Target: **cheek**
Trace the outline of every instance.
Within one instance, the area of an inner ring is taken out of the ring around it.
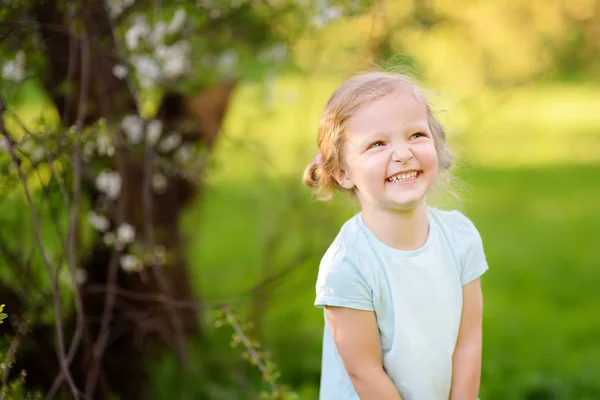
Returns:
[[[420,150],[420,161],[423,167],[429,169],[438,168],[438,158],[435,146],[432,144],[428,146],[424,146]]]
[[[431,160],[432,166],[438,169],[439,160],[438,159],[437,153],[434,148],[431,154]]]

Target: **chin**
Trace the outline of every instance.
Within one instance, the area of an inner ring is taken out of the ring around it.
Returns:
[[[400,211],[405,211],[417,208],[425,203],[425,196],[417,196],[419,197],[401,198],[390,199],[388,203],[391,208]]]
[[[417,209],[418,207],[422,205],[422,201],[414,201],[416,202],[395,203],[392,207],[388,207],[391,209],[395,211],[409,211]]]
[[[374,196],[369,199],[367,196],[363,197],[361,193],[357,191],[357,196],[362,208],[367,209],[373,208],[381,210],[394,211],[408,211],[413,210],[423,205],[426,201],[426,193],[389,193],[378,198]]]
[[[374,207],[382,211],[402,212],[414,210],[421,206],[425,201],[422,199],[405,199],[401,201],[399,200],[387,199],[386,201],[380,202]]]

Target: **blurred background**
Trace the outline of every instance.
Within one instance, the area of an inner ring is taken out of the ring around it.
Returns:
[[[600,399],[600,241],[600,2],[593,0],[505,0],[501,1],[427,0],[199,0],[195,1],[93,0],[0,0],[0,305],[5,303],[0,344],[1,398],[196,399],[317,399],[324,315],[313,304],[318,261],[345,220],[359,210],[353,199],[342,196],[320,203],[300,181],[305,167],[315,156],[318,121],[328,97],[341,82],[356,72],[378,69],[409,72],[428,88],[455,155],[453,195],[439,195],[434,206],[459,209],[474,221],[483,238],[490,269],[482,279],[485,300],[482,399]]]

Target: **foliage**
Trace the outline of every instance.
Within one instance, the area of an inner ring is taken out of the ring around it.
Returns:
[[[117,222],[109,206],[124,190],[115,160],[118,147],[143,160],[149,146],[156,152],[149,179],[152,193],[167,196],[170,183],[182,177],[202,185],[203,195],[177,216],[185,231],[192,286],[208,307],[217,304],[220,327],[188,339],[189,353],[198,370],[186,374],[173,351],[163,352],[161,362],[150,356],[146,361],[155,398],[194,396],[224,399],[259,397],[263,388],[266,398],[314,399],[318,392],[323,315],[311,307],[318,259],[341,224],[357,209],[351,199],[339,198],[328,204],[319,204],[299,185],[302,168],[316,155],[315,137],[319,114],[332,89],[349,73],[378,65],[407,68],[429,85],[453,96],[434,96],[436,108],[449,109],[448,123],[463,134],[449,133],[452,146],[460,148],[458,175],[465,184],[464,208],[481,230],[492,269],[484,280],[486,304],[482,398],[541,399],[600,398],[597,297],[593,293],[599,282],[593,227],[600,223],[597,206],[598,144],[598,88],[580,84],[598,77],[598,8],[593,1],[565,2],[516,1],[471,3],[450,1],[234,1],[162,2],[109,0],[117,45],[113,74],[132,89],[141,111],[123,110],[123,115],[89,121],[79,129],[61,124],[60,115],[40,86],[49,63],[37,31],[31,29],[35,1],[0,2],[0,41],[2,118],[7,128],[0,140],[0,279],[27,301],[24,318],[34,324],[54,324],[76,311],[76,289],[89,278],[80,266],[98,241],[119,254],[120,276],[126,279],[143,274],[145,264],[168,265],[175,257],[162,246],[146,244],[144,232],[125,221]],[[174,93],[193,96],[210,85],[226,80],[240,81],[205,176],[198,172],[207,155],[205,146],[189,143],[157,113],[162,99]],[[74,151],[81,150],[89,185],[79,205],[80,235],[74,270],[68,261],[65,243],[75,171]],[[44,248],[57,276],[62,309],[58,315],[49,305],[55,291],[41,252],[25,187],[29,189]],[[27,390],[20,375],[0,393],[18,397]],[[201,325],[215,322],[200,308]],[[73,88],[66,82],[59,87],[67,93]],[[267,359],[255,344],[271,353]],[[250,332],[240,320],[255,325]]]
[[[161,274],[171,274],[179,259],[177,242],[167,249],[168,233],[144,219],[152,217],[151,200],[173,192],[175,179],[193,189],[199,187],[211,145],[203,139],[216,136],[223,113],[218,107],[208,116],[194,95],[229,81],[260,79],[292,65],[286,46],[311,25],[319,29],[345,15],[359,12],[368,2],[344,6],[343,2],[320,2],[316,5],[289,1],[269,3],[250,1],[226,1],[178,2],[158,8],[154,2],[111,1],[82,4],[51,0],[42,3],[21,1],[3,9],[0,49],[3,58],[0,93],[0,167],[3,186],[9,195],[0,204],[7,211],[6,220],[26,237],[21,239],[8,230],[1,233],[11,238],[2,243],[3,282],[16,278],[14,288],[7,286],[6,292],[19,298],[27,322],[39,328],[54,327],[58,371],[48,397],[54,396],[64,380],[75,398],[80,384],[85,384],[84,397],[93,396],[102,369],[107,365],[102,361],[110,339],[118,300],[113,288],[125,281],[146,280],[145,266],[151,266],[157,286],[166,296],[170,283]],[[31,116],[28,108],[17,105],[21,83],[42,84],[50,101],[31,107],[37,111]],[[145,218],[123,212],[134,190],[126,187],[140,163],[144,179],[135,195],[142,200]],[[104,286],[99,329],[88,321],[88,289],[98,290],[95,279]],[[165,313],[177,337],[179,357],[185,359],[184,332],[177,312]],[[86,383],[76,382],[72,376],[78,351],[92,360],[84,374]],[[93,268],[98,253],[112,253],[105,265]],[[191,125],[190,108],[205,125],[199,128]],[[184,202],[180,201],[169,210],[174,221]],[[269,369],[264,371],[266,381],[274,379]],[[54,307],[46,307],[50,298]]]
[[[14,361],[14,355],[20,339],[20,335],[24,334],[26,329],[23,325],[20,332],[12,340],[12,342],[6,345],[7,349],[6,353],[0,352],[0,360],[3,360],[0,364],[0,373],[1,377],[0,388],[0,399],[22,399],[26,400],[42,398],[41,393],[37,392],[33,393],[25,387],[26,371],[23,369],[17,377],[9,380],[8,378],[10,369],[13,367]],[[1,303],[0,308],[0,325],[9,316],[2,312],[5,305]],[[0,348],[5,347],[3,342]]]

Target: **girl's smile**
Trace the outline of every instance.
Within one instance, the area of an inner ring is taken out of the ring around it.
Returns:
[[[426,106],[408,90],[398,90],[366,104],[347,120],[342,155],[344,167],[338,181],[343,187],[354,190],[365,214],[382,211],[412,210],[424,204],[426,196],[437,178],[438,162],[434,139],[429,126]]]
[[[418,171],[412,170],[414,171],[405,171],[396,173],[391,176],[387,178],[387,181],[391,183],[409,183],[415,181],[422,173],[422,171]]]

